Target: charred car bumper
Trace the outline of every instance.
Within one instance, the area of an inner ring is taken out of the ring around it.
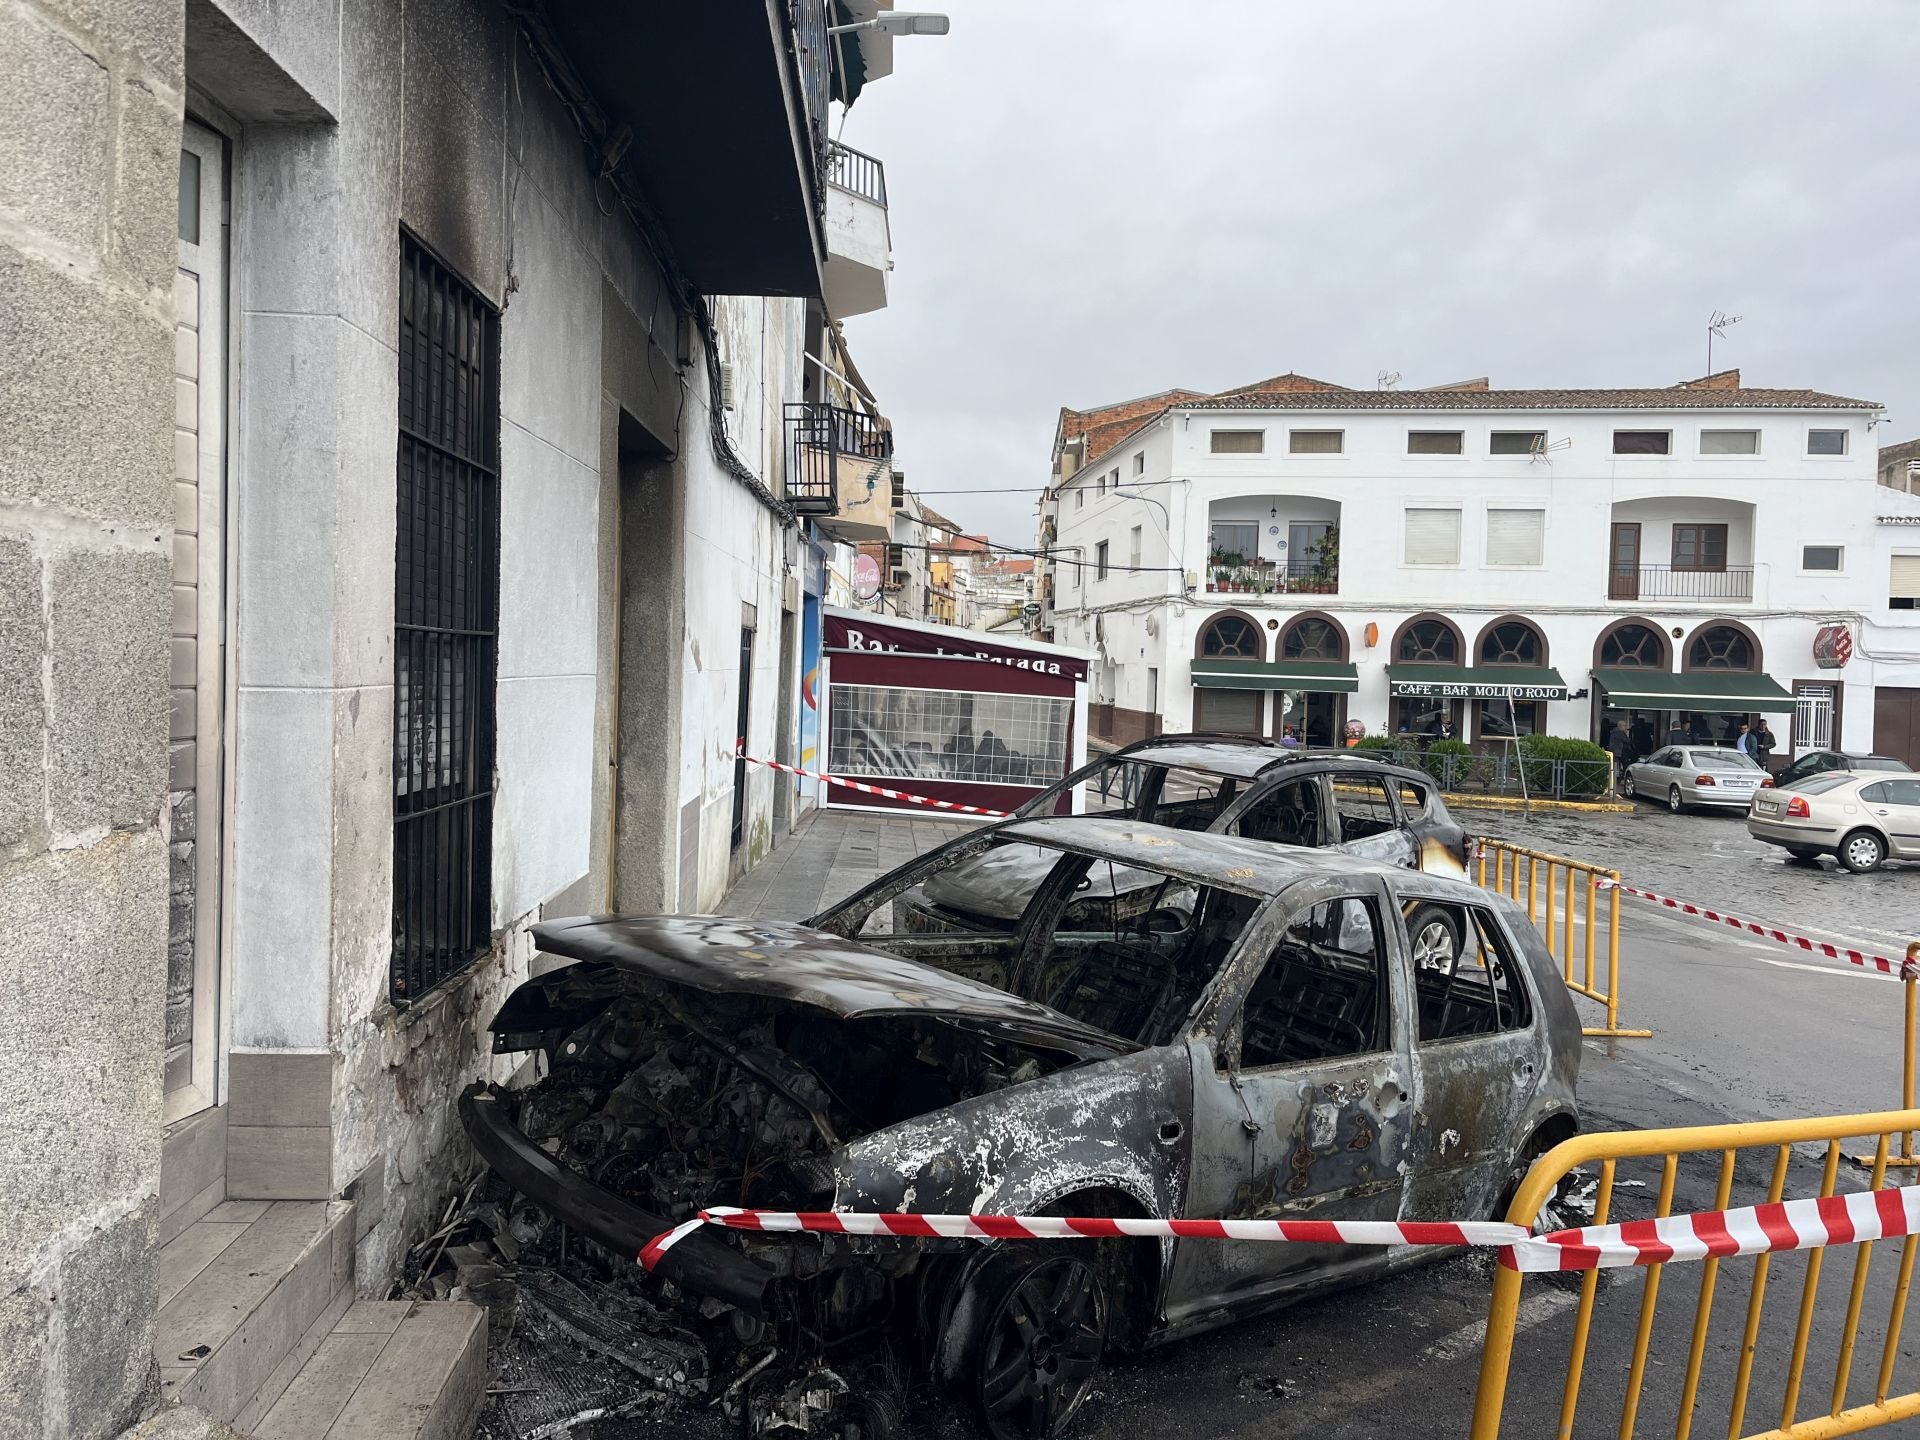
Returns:
[[[615,1253],[635,1258],[649,1241],[676,1223],[651,1214],[559,1164],[509,1119],[510,1096],[496,1087],[476,1083],[461,1095],[458,1108],[464,1129],[481,1157],[501,1179],[554,1217]],[[718,1231],[694,1231],[659,1260],[656,1273],[689,1291],[718,1300],[756,1316],[764,1314],[766,1290],[775,1277],[772,1271],[727,1242]]]

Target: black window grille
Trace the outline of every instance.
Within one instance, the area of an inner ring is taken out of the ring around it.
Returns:
[[[467,966],[489,944],[500,506],[498,478],[498,315],[482,298],[409,236],[402,236],[399,339],[399,420],[395,588],[394,899],[390,994],[395,1003],[408,1003]]]

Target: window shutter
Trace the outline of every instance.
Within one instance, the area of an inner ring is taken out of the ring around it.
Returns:
[[[1457,509],[1422,509],[1409,508],[1406,512],[1406,540],[1405,563],[1411,565],[1457,565],[1459,561],[1460,513]]]
[[[1537,509],[1490,509],[1487,514],[1486,566],[1538,566],[1543,563],[1544,511]]]
[[[1920,555],[1895,555],[1891,560],[1890,597],[1920,599]]]

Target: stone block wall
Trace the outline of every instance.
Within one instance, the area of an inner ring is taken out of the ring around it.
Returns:
[[[172,529],[173,318],[183,27],[179,5],[159,0],[12,0],[0,5],[0,1096],[0,1188],[9,1212],[0,1232],[0,1434],[83,1437],[117,1434],[158,1391],[151,1353],[168,935],[167,697]]]

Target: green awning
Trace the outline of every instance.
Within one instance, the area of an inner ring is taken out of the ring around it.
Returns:
[[[1480,699],[1509,698],[1516,700],[1566,700],[1568,686],[1555,668],[1509,665],[1474,667],[1393,663],[1386,668],[1390,696]]]
[[[1358,690],[1357,670],[1353,663],[1303,660],[1268,662],[1245,659],[1196,659],[1191,664],[1192,682],[1196,687],[1268,691],[1273,690],[1320,693],[1352,693]]]
[[[1791,713],[1795,706],[1793,696],[1765,674],[1721,671],[1699,671],[1677,674],[1664,671],[1630,668],[1603,668],[1592,671],[1593,683],[1605,693],[1611,707],[1641,707],[1660,710],[1697,710],[1715,713]]]

